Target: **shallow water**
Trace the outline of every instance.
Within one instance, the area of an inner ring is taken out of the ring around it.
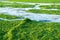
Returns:
[[[48,10],[59,10],[57,9],[42,9],[38,6],[43,5],[52,5],[55,3],[31,3],[25,2],[27,3],[23,2],[17,2],[15,3],[19,3],[23,4],[21,3],[26,4],[31,4],[32,6],[32,4],[36,6],[32,8],[18,8],[6,7],[0,7],[0,13],[12,15],[18,16],[22,16],[22,17],[31,19],[32,20],[39,21],[48,22],[46,21],[51,22],[60,22],[60,15],[45,14],[39,13],[40,14],[34,13],[25,12],[27,11],[25,10],[35,9]],[[11,20],[0,18],[2,20],[10,21],[17,20],[23,20],[23,18],[21,19],[11,19]],[[4,1],[3,2],[13,3],[15,2]],[[58,4],[55,4],[56,5],[60,5],[60,3],[56,3]]]
[[[56,22],[60,22],[60,15],[56,15],[48,14],[41,14],[43,13],[39,14],[33,13],[25,12],[25,10],[29,10],[29,8],[23,9],[25,8],[13,8],[5,7],[3,8],[4,7],[0,8],[0,13],[12,15],[19,16],[23,16],[24,18],[28,18],[32,20],[41,21],[42,20],[43,21]],[[18,19],[17,18],[17,20],[18,20]]]

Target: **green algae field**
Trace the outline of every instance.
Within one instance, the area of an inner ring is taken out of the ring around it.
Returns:
[[[0,1],[0,40],[60,40],[60,0],[2,0],[4,1]]]

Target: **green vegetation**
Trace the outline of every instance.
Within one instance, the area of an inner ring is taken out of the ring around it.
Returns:
[[[0,2],[0,7],[8,7],[19,8],[30,8],[34,7],[34,5],[22,4],[16,3],[12,3]]]
[[[34,9],[30,9],[32,10],[27,10],[27,12],[37,13],[46,14],[60,14],[60,11],[58,10],[44,10]]]
[[[4,21],[0,20],[0,40],[60,40],[60,23],[49,23],[51,22],[47,23],[46,22],[44,23],[45,22],[40,22],[32,21],[28,19],[24,19],[26,20],[18,21]]]
[[[60,9],[60,5],[43,5],[39,7],[41,8],[45,9],[43,8],[48,9]]]
[[[16,16],[4,14],[0,14],[0,18],[11,19],[20,19],[24,17],[21,16]]]
[[[3,20],[0,19],[0,40],[60,40],[60,23],[52,22],[43,22],[39,21],[39,22],[32,20],[28,19],[20,20],[9,21],[5,20],[7,21]],[[20,8],[27,8],[34,7],[34,5],[23,4],[13,3],[9,3],[3,2],[5,3],[1,2],[0,3],[0,7],[7,7]],[[42,10],[38,9],[40,10],[36,9],[33,9],[25,11],[28,12],[36,13],[49,14],[59,14],[60,16],[60,10]],[[9,1],[16,2],[37,2],[42,3],[42,2],[44,3],[49,2],[47,3],[53,2],[53,3],[57,2],[55,3],[60,2],[60,0],[11,0]],[[0,14],[0,18],[11,19],[15,19],[24,18],[22,16],[18,16],[3,14],[4,13]],[[50,8],[55,8],[60,9],[60,5],[55,6],[57,5],[51,5],[49,6],[40,6],[41,8],[52,9]],[[44,15],[43,14],[43,16],[44,16]]]
[[[51,2],[56,3],[54,2],[58,3],[59,2],[60,4],[60,0],[11,0],[9,1],[18,2],[35,2],[46,3],[46,2],[49,3],[53,3]]]
[[[6,21],[0,20],[0,40],[3,40],[4,36],[13,26],[17,25],[20,21]]]

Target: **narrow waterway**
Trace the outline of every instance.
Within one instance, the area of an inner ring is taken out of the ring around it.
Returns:
[[[21,16],[25,18],[26,18],[37,21],[50,22],[60,22],[60,15],[56,15],[48,14],[37,13],[39,14],[35,13],[26,12],[26,10],[35,9],[40,9],[40,7],[38,6],[40,5],[35,5],[35,7],[31,8],[18,8],[6,7],[0,7],[0,15],[1,13],[10,15]],[[23,20],[23,18],[21,19],[11,19],[11,20],[0,18],[2,20],[12,21],[15,20]],[[59,10],[57,9],[42,9],[40,10]],[[20,3],[22,3],[21,1]],[[27,2],[27,4],[28,4],[28,3]],[[40,4],[41,4],[41,3],[40,2]],[[43,3],[42,4],[43,6]],[[45,5],[46,5],[46,4],[45,3]]]
[[[19,16],[23,16],[24,18],[28,18],[32,20],[40,21],[44,21],[45,19],[45,21],[56,22],[60,22],[60,15],[56,15],[48,14],[41,14],[43,13],[39,14],[33,13],[25,12],[25,10],[29,10],[29,8],[23,9],[24,8],[19,9],[21,8],[13,8],[5,7],[7,8],[3,7],[5,8],[0,8],[0,13],[12,15]],[[18,18],[18,20],[19,20],[19,19]]]

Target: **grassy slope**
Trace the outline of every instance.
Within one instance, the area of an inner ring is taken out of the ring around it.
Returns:
[[[12,22],[8,21],[4,21],[0,20],[0,40],[3,40],[3,36],[13,27],[17,25],[20,21],[10,21]]]
[[[11,1],[15,1],[16,3],[16,1],[21,2],[60,2],[60,0],[9,0]]]
[[[12,3],[0,2],[0,7],[8,7],[19,8],[30,8],[31,6],[31,8],[35,6],[33,5],[24,4]]]
[[[5,14],[0,14],[0,18],[9,19],[15,19],[24,18],[21,16],[16,16]]]
[[[40,8],[51,9],[60,9],[60,5],[44,5],[40,6]]]
[[[0,40],[60,40],[60,23],[48,23],[40,22],[32,21],[28,19],[20,21],[18,21],[11,22],[5,21],[0,20]],[[2,31],[1,29],[2,27]]]
[[[34,9],[30,9],[32,10],[27,10],[27,12],[37,13],[48,14],[59,14],[60,16],[60,10],[44,10]]]

